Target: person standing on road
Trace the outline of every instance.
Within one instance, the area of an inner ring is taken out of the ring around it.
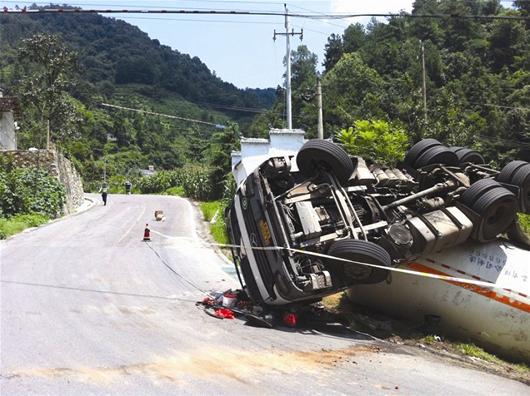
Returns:
[[[127,195],[130,195],[131,194],[132,184],[129,180],[126,180],[125,185],[125,190]]]
[[[104,205],[105,207],[107,203],[108,188],[107,183],[104,182],[101,187],[99,191],[101,194]]]

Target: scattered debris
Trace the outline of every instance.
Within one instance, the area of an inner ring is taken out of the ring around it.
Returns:
[[[166,219],[166,217],[163,211],[161,210],[156,210],[154,213],[155,220],[158,221],[165,221]]]
[[[287,309],[279,307],[278,308],[255,304],[244,290],[234,290],[230,289],[224,292],[210,291],[208,295],[201,301],[196,303],[197,306],[202,308],[209,315],[221,319],[231,319],[236,318],[245,320],[247,325],[266,328],[281,327],[295,328],[308,327],[312,328],[324,325],[329,325],[338,324],[345,331],[350,330],[345,326],[346,320],[339,314],[326,310],[323,304],[319,303],[315,303],[310,305],[301,305]]]

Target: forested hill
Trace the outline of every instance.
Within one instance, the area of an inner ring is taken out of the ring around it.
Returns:
[[[78,52],[81,76],[102,91],[108,94],[112,93],[112,86],[116,84],[145,84],[151,86],[154,93],[161,88],[195,103],[228,107],[245,107],[260,108],[269,107],[275,99],[275,90],[243,90],[215,76],[199,58],[184,54],[160,44],[158,40],[152,39],[137,27],[123,21],[94,14],[73,15],[55,14],[44,14],[40,15],[4,15],[1,20],[3,41],[15,48],[21,39],[42,32],[59,33],[69,45]]]
[[[530,159],[530,22],[526,20],[480,18],[489,15],[509,17],[528,17],[530,13],[530,2],[526,0],[513,2],[494,0],[415,0],[412,9],[412,15],[445,15],[451,17],[429,18],[393,17],[384,22],[374,20],[365,26],[354,22],[341,34],[333,34],[328,38],[323,62],[325,69],[322,80],[325,132],[329,137],[343,128],[352,127],[358,119],[378,119],[390,122],[404,129],[412,142],[424,137],[434,137],[450,145],[474,147],[484,153],[488,160],[502,164],[511,159]],[[293,117],[295,126],[303,128],[312,136],[316,135],[317,115],[315,101],[306,101],[307,91],[315,91],[317,56],[301,45],[293,55]],[[261,134],[267,124],[278,126],[284,121],[276,115],[285,106],[281,98],[270,112],[259,116],[251,129],[255,135]],[[423,102],[422,43],[425,57],[426,113]]]
[[[200,165],[219,182],[229,170],[231,150],[236,148],[238,127],[245,128],[259,112],[270,107],[276,100],[276,89],[241,89],[217,77],[199,58],[180,53],[151,39],[138,28],[125,22],[95,14],[32,14],[18,15],[0,14],[0,85],[6,94],[20,98],[23,115],[19,121],[18,148],[45,147],[48,121],[52,140],[77,166],[86,182],[99,183],[105,171],[109,177],[128,177],[153,164],[158,170]],[[200,122],[172,119],[114,108],[102,107],[102,103],[168,114],[195,120]],[[219,125],[229,126],[222,132],[215,128]]]

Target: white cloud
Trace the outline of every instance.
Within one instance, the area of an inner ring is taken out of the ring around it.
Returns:
[[[374,0],[370,1],[362,0],[330,0],[330,11],[334,13],[359,14],[376,13],[376,14],[385,13],[397,13],[403,10],[409,13],[412,9],[413,0]],[[353,18],[346,20],[351,23],[356,22],[367,23],[371,18]]]

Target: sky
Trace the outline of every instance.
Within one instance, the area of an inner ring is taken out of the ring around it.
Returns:
[[[180,52],[199,57],[219,77],[241,88],[260,88],[275,87],[282,84],[284,71],[283,60],[286,50],[284,37],[280,36],[275,42],[272,38],[274,30],[284,32],[284,18],[279,16],[271,17],[253,16],[166,15],[156,14],[144,15],[108,14],[113,17],[122,19],[138,27],[152,38]],[[150,8],[253,10],[282,12],[284,8],[283,2],[274,1],[238,0],[153,0],[56,0],[55,3],[64,3],[87,8],[141,9]],[[411,11],[413,0],[294,0],[286,2],[290,12],[297,13],[377,13]],[[301,43],[305,45],[318,56],[320,65],[323,61],[325,45],[330,34],[335,33],[341,34],[350,22],[368,23],[369,18],[358,18],[351,20],[311,20],[290,18],[290,25],[297,31],[304,29],[303,42],[297,36],[292,39],[291,44],[292,50]],[[22,6],[34,3],[41,5],[50,3],[38,1],[0,1],[0,6],[11,8],[16,4]]]

